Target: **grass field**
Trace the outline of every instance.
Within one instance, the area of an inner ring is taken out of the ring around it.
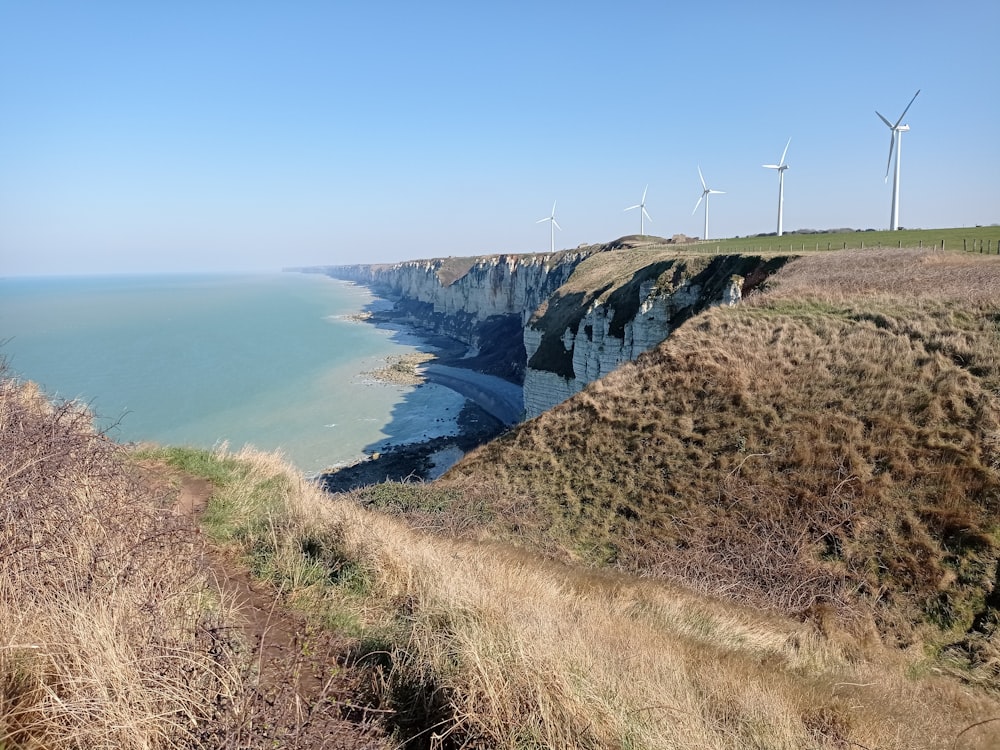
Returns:
[[[786,234],[779,238],[774,236],[720,239],[688,245],[687,249],[700,252],[723,253],[799,253],[811,251],[851,249],[931,248],[951,250],[961,250],[997,254],[1000,250],[1000,226],[984,226],[982,227],[915,230],[905,229],[894,231],[859,231],[810,234]]]

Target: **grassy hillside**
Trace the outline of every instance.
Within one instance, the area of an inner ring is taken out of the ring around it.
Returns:
[[[581,394],[469,456],[446,476],[444,484],[474,489],[449,509],[461,519],[473,505],[483,534],[548,551],[565,558],[680,582],[705,592],[790,613],[837,612],[844,621],[875,623],[883,633],[907,643],[925,623],[958,637],[974,626],[989,634],[997,618],[995,595],[1000,524],[1000,259],[947,253],[892,250],[811,255],[794,261],[773,277],[768,291],[733,309],[715,309],[691,320],[656,350],[589,387]]]
[[[1000,699],[972,692],[918,653],[887,650],[875,642],[822,631],[813,624],[705,597],[685,587],[552,561],[505,545],[454,539],[379,511],[422,513],[431,526],[443,500],[474,496],[456,487],[444,492],[434,486],[385,484],[348,495],[326,496],[272,456],[245,452],[206,456],[193,468],[190,455],[177,455],[181,464],[215,476],[219,467],[241,467],[216,493],[208,511],[213,533],[316,620],[360,636],[351,663],[370,669],[369,690],[355,699],[370,705],[394,732],[400,748],[608,749],[801,748],[992,748],[1000,737],[992,718],[1000,716]],[[464,515],[471,527],[478,515]]]
[[[276,593],[266,622],[294,605],[311,623],[353,635],[342,669],[360,670],[359,693],[326,701],[335,712],[383,725],[397,747],[538,749],[743,748],[996,748],[1000,741],[1000,259],[970,254],[892,250],[809,254],[785,265],[761,292],[735,308],[716,308],[691,318],[657,349],[474,453],[435,484],[379,484],[338,497],[325,494],[273,455],[179,450],[145,452],[216,485],[203,518],[206,533]],[[0,379],[0,486],[6,515],[0,533],[0,748],[242,746],[235,733],[203,734],[215,722],[241,719],[247,687],[241,659],[216,619],[217,593],[198,572],[196,545],[121,449],[92,432],[87,415],[70,405],[53,406],[32,389]]]

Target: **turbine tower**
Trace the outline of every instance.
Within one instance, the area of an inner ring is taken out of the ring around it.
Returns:
[[[634,205],[623,210],[626,211],[636,209],[640,209],[639,213],[640,215],[640,236],[644,235],[644,225],[643,221],[644,217],[652,221],[652,220],[645,208],[645,201],[646,193],[648,189],[648,184],[644,190],[640,204]]]
[[[918,90],[894,125],[892,124],[876,110],[878,116],[891,131],[891,136],[889,154],[885,178],[886,182],[893,159],[893,148],[895,145],[895,165],[890,224],[890,230],[896,230],[898,225],[900,167],[901,135],[910,129],[908,125],[901,125],[901,121],[921,90]]]
[[[555,216],[555,212],[556,202],[554,201],[550,216],[540,219],[535,223],[550,222],[550,253],[554,253],[554,231],[558,228],[561,232],[561,228],[556,221]]]
[[[783,178],[784,172],[789,167],[784,161],[790,142],[791,138],[789,138],[778,164],[762,165],[765,168],[778,170],[779,178],[778,213],[776,236],[781,237],[783,233]]]
[[[694,215],[703,199],[705,203],[705,216],[704,239],[709,239],[709,196],[712,194],[724,194],[724,191],[720,191],[708,188],[705,181],[699,165],[698,168],[699,176],[703,187],[703,191],[691,214]]]

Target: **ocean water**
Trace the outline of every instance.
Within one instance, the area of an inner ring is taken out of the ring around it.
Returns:
[[[145,441],[210,448],[226,441],[232,449],[248,444],[267,450],[279,450],[307,475],[360,459],[365,452],[385,446],[453,432],[464,398],[439,385],[401,386],[376,382],[366,374],[384,365],[387,357],[431,349],[406,331],[381,329],[348,316],[386,304],[363,288],[318,275],[286,273],[269,275],[34,278],[0,279],[0,353],[15,376],[38,382],[50,396],[86,402],[107,434],[120,442]]]

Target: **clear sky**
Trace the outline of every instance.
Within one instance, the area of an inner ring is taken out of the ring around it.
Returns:
[[[535,223],[557,203],[556,249],[609,240],[639,231],[637,212],[622,209],[638,202],[648,183],[646,233],[702,235],[698,165],[712,188],[711,235],[721,237],[775,231],[778,175],[760,165],[777,161],[788,138],[784,228],[888,228],[892,178],[884,182],[890,134],[874,110],[895,122],[917,89],[922,90],[905,119],[912,129],[902,137],[901,226],[945,227],[1000,223],[1000,3],[994,2],[649,2],[282,2],[182,0],[155,2],[0,0],[0,275],[276,269],[291,265],[381,262],[441,256],[548,250],[549,226]]]

